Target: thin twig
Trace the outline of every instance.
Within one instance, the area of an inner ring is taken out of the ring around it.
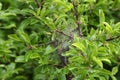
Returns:
[[[75,13],[74,14],[76,19],[76,23],[78,27],[77,26],[78,34],[81,38],[82,36],[82,34],[80,26],[81,22],[79,20],[79,14],[77,10],[77,4],[76,6],[73,2],[74,9],[75,11],[74,10]]]
[[[71,39],[73,39],[73,37],[68,35],[61,31],[57,30],[55,31],[61,34],[70,38]]]
[[[106,40],[106,41],[110,41],[115,39],[120,38],[120,35],[115,37],[107,39]]]
[[[35,0],[36,3],[39,8],[41,8],[41,5],[38,0]]]
[[[42,45],[47,45],[55,43],[56,40],[54,40],[47,43],[39,44],[36,45],[36,47],[44,46]]]
[[[79,34],[78,34],[81,38],[82,36],[82,32],[80,27],[81,23],[82,22],[78,21],[76,22],[78,27],[77,28]]]

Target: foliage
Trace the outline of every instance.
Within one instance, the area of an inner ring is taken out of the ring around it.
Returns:
[[[119,42],[120,34],[120,12],[119,14],[120,8],[120,0],[0,0],[0,80],[118,80],[120,79],[119,75],[120,71],[119,72],[120,66],[120,40]]]

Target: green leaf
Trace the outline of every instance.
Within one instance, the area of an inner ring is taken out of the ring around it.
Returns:
[[[16,27],[15,23],[10,23],[10,25],[6,25],[6,26],[2,28],[4,29],[8,29],[15,28]]]
[[[6,13],[4,12],[0,14],[0,17],[5,17],[12,16],[16,16],[16,14],[14,13]]]
[[[110,64],[111,64],[111,61],[108,59],[104,59],[106,58],[102,59],[99,60],[107,62]]]
[[[24,32],[22,30],[18,30],[19,35],[25,43],[31,44],[30,43],[30,39],[28,35]]]
[[[100,9],[99,12],[99,20],[101,25],[103,22],[105,22],[105,18],[104,13],[102,9]]]
[[[76,69],[78,67],[69,67],[68,69],[71,71]]]
[[[56,28],[54,23],[52,19],[48,17],[44,18],[40,18],[40,20],[44,22],[51,30],[55,30]]]
[[[25,55],[25,61],[27,62],[29,60],[32,53],[31,49],[30,51],[27,51]]]
[[[33,17],[30,17],[24,20],[20,23],[19,29],[23,30],[27,27],[29,26],[27,25],[32,25],[36,23],[37,23],[38,20]]]
[[[7,20],[5,21],[10,20],[10,17],[15,17],[16,15],[16,14],[11,12],[7,12],[7,13],[3,11],[1,11],[0,14],[0,19],[3,20]]]
[[[6,67],[5,66],[4,64],[0,64],[0,68],[2,67]]]
[[[26,13],[28,14],[29,13],[35,16],[37,16],[37,14],[35,13],[36,12],[30,9],[23,9],[21,12],[23,13],[21,14]]]
[[[104,25],[106,30],[108,33],[112,33],[113,31],[112,27],[106,22],[103,22]]]
[[[60,5],[64,7],[63,10],[65,12],[66,12],[73,8],[73,5],[69,3],[70,4],[67,4],[64,2],[60,0],[55,0],[51,3],[53,4],[57,4]]]
[[[50,45],[48,45],[45,51],[45,54],[48,54],[53,52],[57,49],[52,48]]]
[[[118,71],[118,66],[114,67],[112,69],[112,75],[115,75]]]
[[[31,35],[30,36],[31,43],[34,44],[38,42],[39,37],[37,33],[33,31]]]
[[[113,28],[117,35],[118,34],[120,33],[120,22],[119,22],[115,24]]]
[[[111,80],[117,80],[115,76],[111,75],[109,76],[113,79]]]
[[[8,35],[9,38],[15,40],[16,41],[20,41],[20,40],[16,34],[12,34]]]
[[[78,42],[74,43],[72,45],[81,50],[84,52],[85,52],[85,47],[82,43]]]
[[[56,21],[55,22],[56,25],[59,23],[62,18],[66,18],[68,16],[65,14],[58,16]]]
[[[102,68],[103,68],[103,64],[101,60],[95,57],[93,57],[93,61],[94,61]]]
[[[23,56],[17,56],[15,60],[15,62],[24,62],[25,61],[25,57]]]
[[[9,70],[14,70],[16,65],[15,63],[10,63],[6,68]]]
[[[37,11],[36,15],[39,16],[41,11],[39,7],[37,10]]]
[[[0,11],[2,8],[2,3],[0,3]]]
[[[25,55],[25,60],[26,62],[31,59],[39,58],[39,54],[38,53],[31,50],[29,51],[27,51]]]
[[[120,22],[119,22],[114,25],[114,29],[116,29],[120,28]]]
[[[111,72],[108,70],[103,68],[99,68],[98,70],[98,68],[94,71],[98,74],[101,74],[106,76],[111,75]]]
[[[0,52],[4,53],[2,52],[7,53],[11,53],[12,51],[7,49],[3,49],[1,50],[0,48]]]
[[[33,52],[30,56],[30,60],[31,59],[39,58],[39,54],[34,52],[34,54]]]
[[[101,80],[106,80],[106,78],[101,76],[98,78]]]

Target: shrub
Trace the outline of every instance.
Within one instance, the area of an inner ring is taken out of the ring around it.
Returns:
[[[120,9],[120,0],[0,0],[0,80],[118,80],[120,79],[119,75],[120,71],[119,72],[120,56],[120,40],[119,42],[120,34],[120,21],[119,23],[120,15],[119,13]]]

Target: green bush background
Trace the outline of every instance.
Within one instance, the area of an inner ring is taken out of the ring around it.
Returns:
[[[120,26],[120,0],[0,0],[0,80],[120,80],[120,70],[119,72],[120,66]]]

